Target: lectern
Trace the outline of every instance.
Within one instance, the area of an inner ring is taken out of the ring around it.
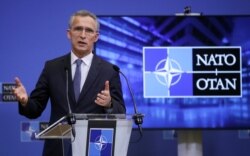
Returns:
[[[66,115],[53,124],[47,128],[36,135],[36,139],[71,139],[72,143],[72,156],[92,156],[97,155],[122,156],[126,156],[127,154],[128,147],[132,129],[132,125],[133,121],[132,119],[133,115],[117,114],[74,114],[76,118],[76,123],[73,125],[75,130],[75,137],[73,137],[72,132],[72,126],[68,124]]]

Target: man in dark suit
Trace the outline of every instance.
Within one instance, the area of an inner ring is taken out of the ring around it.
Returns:
[[[69,102],[73,113],[104,113],[123,114],[127,112],[124,104],[119,73],[113,69],[113,65],[103,60],[92,53],[93,51],[94,43],[98,40],[99,34],[99,24],[96,16],[88,11],[81,10],[72,15],[69,22],[69,27],[67,31],[67,36],[71,42],[71,46],[72,48],[70,53],[46,62],[43,70],[39,78],[35,88],[29,96],[19,78],[15,78],[17,87],[13,90],[19,102],[19,112],[20,114],[32,119],[40,116],[46,107],[48,100],[51,99],[51,110],[50,123],[52,123],[69,113],[66,91],[67,78],[66,74],[68,74],[68,92]],[[44,156],[62,156],[62,144],[61,140],[46,140],[43,153]],[[76,78],[77,83],[74,82]],[[77,62],[80,62],[78,66]]]

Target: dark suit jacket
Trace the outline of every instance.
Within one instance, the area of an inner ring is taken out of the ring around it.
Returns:
[[[46,107],[47,103],[50,98],[51,102],[51,110],[50,123],[53,123],[62,117],[69,113],[66,96],[66,69],[68,69],[69,86],[69,100],[71,107],[73,113],[106,113],[106,109],[98,105],[94,102],[98,93],[104,89],[105,80],[109,80],[110,84],[110,93],[111,93],[113,109],[111,113],[118,114],[116,113],[122,114],[126,113],[126,111],[123,98],[119,73],[113,69],[113,65],[109,63],[94,55],[92,63],[86,80],[79,97],[78,101],[75,100],[72,77],[71,72],[70,54],[68,54],[63,56],[46,62],[45,66],[36,85],[29,98],[27,107],[22,107],[19,103],[19,112],[20,114],[32,119],[40,116]],[[61,156],[62,147],[61,140],[46,140],[43,155],[50,156]]]

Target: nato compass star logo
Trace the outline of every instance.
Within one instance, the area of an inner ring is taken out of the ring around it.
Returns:
[[[100,151],[104,150],[107,146],[107,144],[108,142],[106,137],[102,135],[101,135],[97,137],[95,141],[95,145],[96,149]]]
[[[168,57],[167,59],[164,59],[159,62],[158,63],[154,72],[152,73],[155,73],[156,78],[160,84],[161,83],[163,85],[168,87],[168,89],[172,86],[176,84],[180,81],[181,77],[181,76],[183,72],[179,63],[175,60]]]
[[[88,156],[111,156],[113,151],[113,143],[114,129],[112,128],[91,128],[90,131],[90,137],[88,151]]]
[[[144,97],[147,98],[153,98],[178,97],[192,95],[192,49],[184,49],[161,47],[143,47],[143,75]]]

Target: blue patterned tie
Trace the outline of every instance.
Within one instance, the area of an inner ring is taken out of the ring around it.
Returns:
[[[80,94],[81,78],[81,65],[82,61],[81,59],[77,59],[75,62],[76,64],[76,69],[74,78],[73,82],[74,84],[74,86],[75,98],[77,102]]]

